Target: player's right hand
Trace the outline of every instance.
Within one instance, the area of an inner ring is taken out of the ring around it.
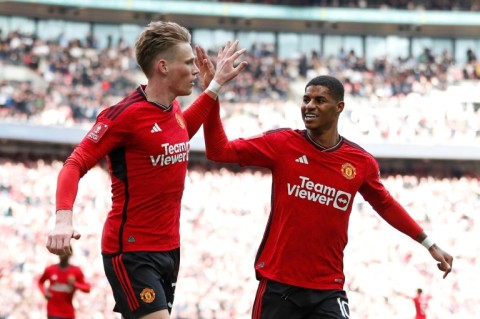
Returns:
[[[72,221],[72,211],[62,210],[64,211],[58,211],[56,215],[56,223],[55,227],[48,235],[46,247],[52,253],[58,255],[71,255],[72,251],[70,241],[73,238],[78,240],[82,236],[73,228]]]

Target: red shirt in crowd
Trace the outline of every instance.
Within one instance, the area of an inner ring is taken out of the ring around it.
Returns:
[[[415,319],[426,319],[426,312],[428,305],[428,296],[421,295],[417,295],[417,296],[413,298],[414,303],[416,312]]]
[[[73,265],[69,265],[64,268],[59,266],[59,264],[51,265],[46,268],[38,281],[38,286],[42,293],[49,296],[47,303],[47,316],[75,319],[75,311],[72,303],[74,294],[77,289],[86,292],[90,292],[90,284],[86,282],[82,270],[77,266]],[[47,286],[44,285],[48,282]]]

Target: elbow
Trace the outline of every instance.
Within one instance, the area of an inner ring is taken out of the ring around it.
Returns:
[[[221,161],[221,157],[218,153],[212,152],[207,150],[205,153],[207,159],[213,161],[217,162],[220,161]]]

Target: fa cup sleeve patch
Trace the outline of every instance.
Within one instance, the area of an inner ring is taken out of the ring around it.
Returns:
[[[91,140],[96,143],[100,140],[107,130],[108,129],[108,125],[101,123],[97,123],[90,131],[87,135],[87,138]]]

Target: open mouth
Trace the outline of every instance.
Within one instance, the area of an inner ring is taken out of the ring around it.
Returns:
[[[314,114],[306,113],[308,114],[305,114],[304,118],[306,121],[311,120],[318,118],[318,116]]]

